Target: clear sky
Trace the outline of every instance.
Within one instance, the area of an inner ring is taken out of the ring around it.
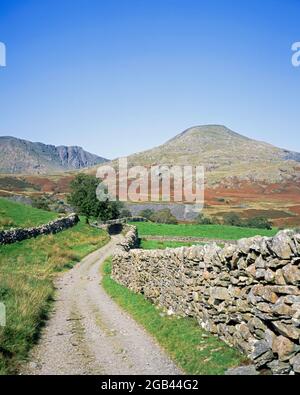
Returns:
[[[239,133],[300,152],[300,68],[291,66],[292,44],[300,39],[300,0],[41,0],[0,0],[0,40],[7,45],[7,68],[0,68],[0,135],[10,135],[31,140],[54,144],[79,145],[90,151],[109,158],[125,155],[158,145],[189,127],[202,124],[224,124]]]

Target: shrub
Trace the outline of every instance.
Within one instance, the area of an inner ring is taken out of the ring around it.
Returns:
[[[0,218],[0,228],[3,227],[3,228],[10,227],[14,227],[15,225],[12,219],[7,217],[4,217]]]
[[[266,229],[272,230],[272,224],[267,218],[261,217],[256,217],[250,219],[245,222],[245,226],[253,228]]]
[[[120,218],[132,217],[132,214],[130,210],[126,208],[122,208],[124,209],[121,209],[119,217]]]
[[[267,218],[261,217],[256,217],[244,220],[242,220],[238,214],[234,213],[229,213],[224,216],[224,224],[226,225],[244,227],[262,229],[272,230],[272,224]]]
[[[224,222],[225,225],[236,226],[242,226],[244,225],[242,221],[242,220],[238,214],[234,213],[227,213],[229,214],[225,214],[223,218]]]
[[[177,224],[178,222],[176,218],[171,212],[171,210],[167,208],[168,209],[165,209],[159,210],[152,214],[150,218],[150,220],[157,223],[168,224]]]
[[[198,224],[205,225],[209,225],[213,224],[213,222],[212,218],[208,217],[207,217],[202,213],[200,213],[196,219],[196,223]]]
[[[150,220],[151,216],[155,213],[153,210],[149,209],[145,209],[139,212],[139,216],[143,217],[149,220]]]
[[[51,211],[49,205],[49,201],[47,197],[45,196],[41,196],[43,197],[34,197],[32,200],[32,205],[34,208],[41,209],[47,211]]]

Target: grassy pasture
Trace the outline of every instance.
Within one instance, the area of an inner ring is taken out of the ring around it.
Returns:
[[[152,249],[158,249],[175,248],[185,246],[190,247],[188,246],[197,245],[203,245],[203,243],[193,242],[170,241],[166,241],[150,240],[142,239],[140,247],[147,250]]]
[[[258,235],[265,236],[272,236],[277,233],[277,229],[275,228],[271,230],[260,229],[239,227],[222,225],[205,225],[183,224],[174,225],[164,224],[159,224],[148,222],[137,222],[133,224],[137,227],[140,237],[149,236],[171,236],[192,237],[207,238],[225,240],[236,240],[241,238],[250,237]]]
[[[28,227],[41,225],[55,219],[58,215],[55,213],[41,210],[5,199],[0,198],[0,228],[21,227]]]

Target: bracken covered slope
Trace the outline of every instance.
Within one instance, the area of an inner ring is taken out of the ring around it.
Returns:
[[[153,165],[157,164],[166,165],[201,165],[205,166],[206,172],[206,179],[209,184],[218,183],[225,180],[229,181],[235,178],[246,181],[258,181],[279,182],[288,180],[291,181],[300,176],[300,154],[279,148],[267,143],[251,139],[234,132],[224,126],[218,125],[204,125],[190,128],[163,144],[155,148],[129,156],[128,161],[130,165]]]

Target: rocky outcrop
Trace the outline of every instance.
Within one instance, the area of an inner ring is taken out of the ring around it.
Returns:
[[[24,240],[42,235],[52,234],[57,233],[64,230],[69,228],[75,225],[79,222],[79,217],[74,213],[62,218],[58,219],[37,227],[27,228],[16,228],[4,231],[0,231],[0,245],[10,244]]]
[[[290,231],[282,231],[273,238],[259,237],[239,240],[236,245],[226,244],[222,249],[214,243],[203,246],[186,247],[162,250],[148,250],[131,249],[137,239],[136,230],[130,229],[125,240],[113,258],[112,276],[116,281],[134,291],[143,294],[154,303],[165,308],[172,314],[195,317],[203,328],[219,337],[229,344],[234,346],[244,353],[253,361],[258,369],[268,369],[275,374],[300,374],[300,235]]]
[[[106,162],[106,159],[90,153],[77,146],[72,147],[47,145],[42,143],[36,143],[8,136],[0,136],[0,149],[1,153],[0,162],[0,173],[11,174],[45,174],[53,172],[57,172],[80,169],[89,167]]]

